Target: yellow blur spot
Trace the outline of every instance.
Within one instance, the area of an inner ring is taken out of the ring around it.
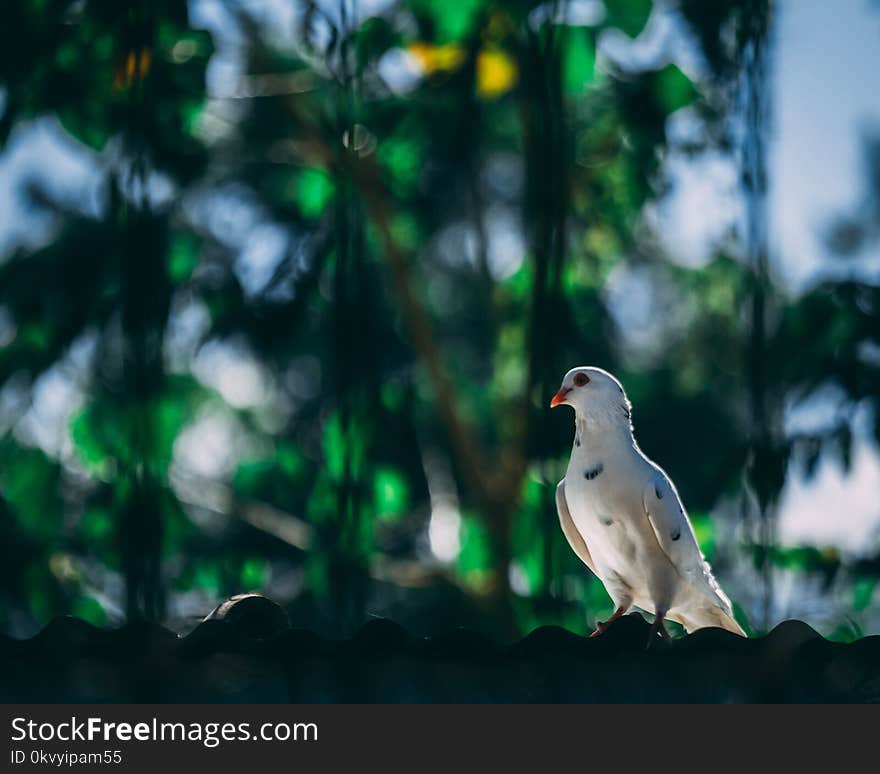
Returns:
[[[113,80],[113,87],[117,92],[128,88],[136,81],[143,80],[149,72],[151,64],[152,53],[149,48],[145,47],[138,51],[128,51],[123,61],[118,61],[114,67]]]
[[[440,71],[448,71],[456,69],[464,62],[465,52],[460,46],[453,44],[437,45],[420,42],[409,44],[408,50],[417,60],[426,74],[430,74]]]
[[[517,83],[518,73],[516,65],[511,58],[501,51],[497,50],[484,49],[479,52],[477,59],[477,94],[482,97],[489,98],[496,98],[510,90]]]
[[[518,81],[518,72],[515,62],[501,50],[493,48],[483,48],[477,55],[476,67],[477,93],[482,98],[494,99],[509,91]],[[424,74],[428,75],[456,70],[464,64],[466,53],[461,46],[454,44],[435,45],[422,42],[414,42],[407,47],[408,52],[417,60]]]

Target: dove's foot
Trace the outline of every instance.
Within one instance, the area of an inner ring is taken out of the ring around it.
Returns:
[[[619,606],[608,620],[604,622],[597,622],[595,631],[590,636],[591,638],[599,636],[604,633],[611,623],[612,623],[623,615],[629,607]]]
[[[658,611],[652,624],[648,639],[646,646],[646,650],[649,650],[658,632],[662,638],[667,640],[671,639],[669,634],[665,627],[664,621],[665,617],[665,611]]]

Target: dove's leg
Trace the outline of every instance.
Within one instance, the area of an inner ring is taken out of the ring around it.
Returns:
[[[611,617],[607,621],[601,622],[597,622],[595,631],[589,637],[595,637],[603,634],[610,624],[625,614],[631,604],[629,601],[618,605]]]
[[[658,607],[656,611],[655,618],[652,624],[648,639],[646,646],[646,650],[650,648],[655,639],[656,635],[659,633],[663,639],[670,639],[670,636],[665,627],[664,621],[666,614],[666,610]]]

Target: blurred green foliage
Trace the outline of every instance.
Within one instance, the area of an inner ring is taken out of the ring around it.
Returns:
[[[26,633],[62,612],[100,624],[140,615],[185,620],[232,593],[259,589],[287,603],[297,623],[340,633],[377,611],[424,629],[465,623],[504,633],[550,622],[578,628],[611,612],[606,594],[570,551],[557,525],[553,493],[569,452],[569,420],[544,408],[561,375],[574,364],[593,363],[617,372],[631,395],[639,444],[671,473],[688,505],[699,541],[746,619],[760,609],[751,567],[768,566],[844,590],[836,635],[848,639],[871,609],[880,560],[877,545],[854,561],[833,551],[769,544],[754,519],[769,519],[787,475],[812,470],[827,450],[849,465],[852,408],[870,404],[880,438],[880,366],[864,349],[880,345],[878,288],[853,281],[823,283],[794,298],[749,263],[735,235],[696,269],[672,261],[642,215],[664,195],[663,161],[671,152],[737,154],[733,137],[744,53],[766,42],[767,4],[745,0],[654,9],[650,0],[608,0],[591,19],[569,18],[567,3],[401,0],[359,19],[348,4],[298,2],[286,27],[273,24],[269,5],[218,3],[223,22],[212,34],[192,27],[183,2],[23,0],[8,8],[0,30],[1,138],[43,116],[52,116],[85,150],[103,179],[99,211],[87,213],[35,189],[33,207],[51,210],[58,226],[0,263],[0,377],[4,435],[0,443],[0,526],[5,537],[0,584],[0,627]],[[603,34],[641,35],[653,13],[672,13],[682,38],[707,64],[701,77],[664,58],[639,67],[597,55]],[[834,385],[851,414],[810,436],[782,432],[782,409]],[[652,292],[650,341],[634,346],[616,315],[649,302],[637,293],[614,302],[608,288],[622,277],[640,278]],[[78,396],[47,444],[27,428],[39,421],[40,389],[61,382]],[[684,149],[670,147],[669,121],[686,110],[700,137]],[[834,231],[835,243],[872,238],[872,209]],[[759,433],[754,423],[755,362],[768,418]],[[754,298],[768,308],[768,323],[755,338]]]

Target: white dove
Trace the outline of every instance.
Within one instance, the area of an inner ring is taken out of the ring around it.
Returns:
[[[745,637],[745,633],[733,617],[731,604],[710,571],[673,483],[662,469],[643,454],[632,435],[631,406],[619,381],[609,373],[596,367],[571,368],[549,406],[571,405],[575,412],[575,438],[565,478],[557,485],[556,498],[561,527],[574,552],[599,577],[616,607],[608,621],[600,622],[592,637],[602,633],[610,623],[626,613],[633,604],[655,616],[648,645],[657,633],[669,637],[663,624],[665,617],[682,624],[688,632],[704,627],[720,627]]]

